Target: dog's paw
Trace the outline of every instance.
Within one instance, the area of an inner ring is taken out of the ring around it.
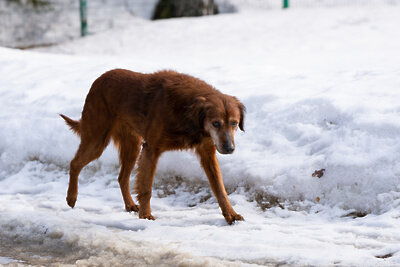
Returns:
[[[244,219],[240,214],[236,214],[236,213],[234,214],[230,214],[225,216],[225,219],[229,225],[230,225],[236,221],[244,221]]]
[[[141,219],[154,220],[156,219],[150,214],[148,215],[139,215],[140,220]]]
[[[137,205],[133,204],[129,205],[125,205],[125,208],[127,212],[133,212],[131,211],[136,212],[137,212],[139,211],[139,207]]]
[[[77,198],[76,196],[72,197],[73,196],[67,196],[66,200],[68,205],[72,208],[74,208]]]

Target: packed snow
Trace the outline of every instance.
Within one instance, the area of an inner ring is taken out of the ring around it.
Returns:
[[[153,265],[213,266],[300,265],[389,266],[400,265],[400,102],[400,58],[399,5],[383,5],[279,10],[245,9],[237,13],[209,17],[172,19],[154,22],[133,18],[126,28],[106,32],[57,46],[28,51],[0,48],[0,229],[0,264],[24,264],[43,265],[54,263],[85,266],[102,264],[106,266]],[[172,69],[199,77],[225,93],[237,96],[247,107],[245,131],[236,133],[236,149],[234,155],[218,155],[229,197],[235,210],[246,218],[232,226],[227,225],[212,194],[197,158],[191,152],[170,152],[163,154],[158,165],[151,204],[155,221],[139,220],[136,213],[126,213],[118,184],[118,156],[111,144],[100,159],[88,165],[81,173],[77,205],[72,210],[65,203],[69,164],[80,141],[58,116],[60,112],[78,120],[90,84],[103,72],[118,67],[143,72]],[[315,170],[326,169],[322,177],[311,176]]]

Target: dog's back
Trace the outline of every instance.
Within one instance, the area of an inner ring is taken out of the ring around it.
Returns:
[[[223,95],[221,93],[203,81],[194,77],[172,71],[162,71],[151,74],[143,74],[121,69],[115,69],[105,73],[94,82],[86,99],[82,115],[82,124],[97,122],[100,126],[111,127],[118,120],[128,125],[138,134],[147,140],[159,140],[163,137],[165,145],[177,146],[170,149],[179,148],[176,140],[167,141],[175,136],[185,139],[184,135],[195,140],[185,140],[185,144],[181,144],[182,148],[187,145],[195,143],[199,140],[198,130],[194,124],[190,108],[195,98],[200,96]]]

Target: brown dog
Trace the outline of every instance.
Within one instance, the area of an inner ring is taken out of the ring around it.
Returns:
[[[229,224],[238,220],[243,220],[242,216],[236,213],[228,200],[216,155],[216,150],[223,155],[233,153],[235,147],[234,134],[238,127],[243,130],[244,115],[245,107],[235,97],[223,94],[206,83],[194,77],[172,71],[162,71],[151,74],[143,74],[121,69],[116,69],[107,72],[95,80],[87,96],[80,121],[75,121],[63,115],[59,114],[66,122],[81,138],[79,149],[70,164],[70,176],[67,200],[69,206],[74,207],[77,198],[78,176],[83,167],[100,156],[112,138],[118,148],[121,167],[118,179],[127,211],[139,211],[139,218],[155,220],[151,213],[150,202],[153,179],[158,159],[162,152],[170,150],[194,149],[199,156],[213,192],[217,199],[223,215]],[[140,208],[134,203],[130,193],[129,179],[142,145],[142,150],[139,161],[135,187]]]

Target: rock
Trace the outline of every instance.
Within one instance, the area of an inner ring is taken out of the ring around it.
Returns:
[[[214,2],[214,0],[159,0],[154,12],[152,20],[163,19],[177,17],[181,17],[200,16],[217,14],[218,12],[217,6]]]

